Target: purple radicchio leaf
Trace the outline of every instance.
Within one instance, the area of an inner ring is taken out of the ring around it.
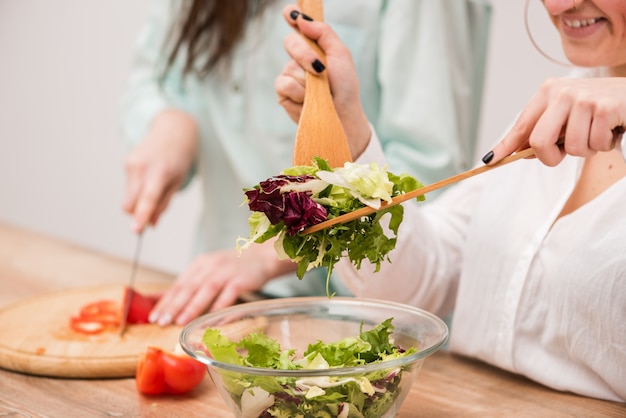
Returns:
[[[251,211],[262,212],[268,217],[271,224],[275,225],[281,222],[284,217],[284,199],[279,189],[276,189],[270,194],[265,193],[258,189],[254,189],[244,192],[248,198],[248,205]]]
[[[312,200],[308,194],[304,192],[293,192],[284,195],[285,203],[284,222],[287,228],[288,235],[294,235],[307,227],[321,222],[325,220],[327,216],[327,212],[325,208]]]
[[[264,213],[268,218],[271,224],[275,225],[283,221],[288,228],[288,233],[293,235],[308,226],[325,220],[327,215],[326,210],[320,205],[311,200],[306,192],[291,192],[281,193],[281,187],[293,183],[303,183],[316,178],[308,175],[294,176],[279,175],[266,180],[259,183],[259,187],[245,192],[250,210]]]

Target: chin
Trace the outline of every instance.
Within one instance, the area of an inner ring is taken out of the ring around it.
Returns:
[[[593,56],[593,53],[589,51],[581,51],[580,49],[572,50],[574,48],[564,48],[565,55],[568,61],[574,65],[580,67],[598,67],[605,66],[606,63]]]

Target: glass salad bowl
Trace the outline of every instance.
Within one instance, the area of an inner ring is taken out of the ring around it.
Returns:
[[[199,317],[184,327],[180,337],[181,346],[189,355],[205,364],[215,385],[235,416],[245,418],[268,417],[394,417],[406,397],[426,357],[437,351],[447,341],[448,331],[445,323],[433,314],[406,305],[374,299],[313,297],[297,297],[248,302]]]

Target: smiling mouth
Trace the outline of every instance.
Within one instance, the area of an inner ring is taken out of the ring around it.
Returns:
[[[578,19],[567,19],[563,19],[564,24],[570,28],[575,28],[573,29],[590,26],[600,21],[605,20],[604,18],[600,18]]]

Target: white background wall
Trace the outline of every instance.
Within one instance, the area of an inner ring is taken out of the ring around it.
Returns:
[[[102,1],[70,0],[2,0],[0,4],[0,221],[47,234],[124,258],[133,257],[135,239],[130,230],[130,220],[121,210],[124,181],[123,161],[125,150],[117,128],[117,104],[125,83],[134,42],[147,11],[148,0],[112,0]],[[566,69],[551,64],[534,50],[524,30],[523,17],[524,0],[492,0],[494,12],[481,132],[482,142],[489,143],[495,141],[545,77],[564,74]],[[197,185],[178,195],[156,229],[147,233],[142,251],[142,263],[175,272],[183,268],[188,260],[194,221],[199,208]],[[555,39],[555,34],[544,19],[539,1],[532,2],[539,4],[531,8],[534,36]],[[554,40],[546,49],[551,52],[559,50]],[[489,148],[481,147],[481,154]]]

